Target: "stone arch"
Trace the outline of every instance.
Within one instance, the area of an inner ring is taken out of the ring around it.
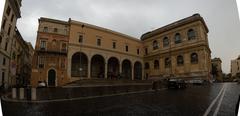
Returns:
[[[88,58],[86,54],[82,52],[77,52],[73,54],[71,60],[71,76],[74,77],[87,77],[88,73]]]
[[[134,63],[134,79],[141,80],[142,78],[142,66],[141,62],[137,61]]]
[[[49,69],[48,72],[48,78],[47,82],[48,86],[56,86],[57,75],[57,71],[54,69]]]
[[[125,79],[132,79],[132,68],[131,61],[127,59],[126,59],[122,61],[122,77]]]
[[[119,65],[120,67],[119,60],[115,57],[111,57],[108,59],[107,72],[107,77],[110,78],[116,78],[118,76],[119,72]]]
[[[103,56],[101,55],[95,54],[97,55],[94,55],[91,59],[91,78],[104,78],[105,76],[105,60]]]

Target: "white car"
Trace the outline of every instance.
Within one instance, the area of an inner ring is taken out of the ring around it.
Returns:
[[[38,87],[46,87],[46,83],[43,81],[39,81],[38,83]]]

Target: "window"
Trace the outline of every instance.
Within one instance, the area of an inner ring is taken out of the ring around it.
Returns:
[[[2,72],[2,85],[0,86],[4,86],[5,74],[5,72]]]
[[[39,67],[40,68],[44,68],[44,57],[39,57],[39,63],[38,61]]]
[[[46,48],[46,41],[41,40],[40,45],[40,50],[45,50]]]
[[[175,33],[175,44],[181,43],[181,36],[178,32],[176,35]]]
[[[116,49],[116,42],[113,42],[112,44],[112,48],[115,49]]]
[[[97,39],[97,45],[100,46],[101,46],[101,39]]]
[[[126,52],[128,52],[128,45],[126,45],[125,48]]]
[[[54,38],[52,41],[52,45],[56,46],[54,45],[56,45],[56,40]]]
[[[141,50],[137,49],[137,53],[139,56],[140,51]]]
[[[54,28],[54,32],[57,33],[58,31],[58,29],[56,28]]]
[[[191,63],[198,63],[198,57],[197,53],[192,53],[191,56]]]
[[[11,10],[10,6],[9,5],[6,11],[6,13],[9,17]]]
[[[145,48],[145,55],[148,55],[148,48]]]
[[[10,35],[11,30],[11,26],[9,26],[8,31],[8,33],[6,34]]]
[[[12,14],[11,18],[11,22],[12,22],[14,18],[14,14]]]
[[[43,32],[48,32],[48,27],[44,27]]]
[[[61,68],[63,68],[64,70],[65,66],[65,59],[62,59],[61,64]]]
[[[64,29],[64,34],[67,35],[67,29]]]
[[[16,55],[15,52],[13,52],[12,57],[13,61],[14,60],[16,59]]]
[[[177,65],[179,66],[184,64],[184,60],[182,55],[178,55],[180,56],[177,56]]]
[[[165,58],[165,68],[169,68],[171,66],[171,62],[170,58]]]
[[[164,37],[163,42],[163,47],[165,47],[169,46],[169,41],[168,37]]]
[[[160,61],[156,60],[154,62],[154,69],[159,69],[159,62]]]
[[[4,57],[3,60],[2,65],[6,65],[6,59]]]
[[[61,50],[62,52],[66,52],[67,50],[67,44],[66,43],[62,43],[62,49]]]
[[[187,36],[188,34],[188,40],[192,40],[196,38],[195,37],[196,35],[194,30],[193,29],[189,29],[191,30],[188,30]]]
[[[83,35],[79,35],[79,43],[83,43]]]
[[[153,42],[153,50],[155,50],[159,48],[158,43],[155,39]]]
[[[2,29],[4,29],[6,24],[6,19],[3,20]]]
[[[7,51],[8,47],[8,42],[6,42],[5,45],[5,51]]]
[[[150,68],[149,63],[145,63],[145,69],[149,69]]]

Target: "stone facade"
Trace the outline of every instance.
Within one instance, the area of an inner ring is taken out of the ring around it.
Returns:
[[[32,83],[35,87],[39,81],[48,81],[49,70],[54,69],[55,73],[57,73],[54,78],[56,83],[55,85],[61,85],[68,82],[81,79],[102,78],[120,78],[133,80],[137,79],[141,80],[146,79],[161,79],[173,76],[177,78],[192,79],[194,78],[208,80],[211,66],[211,52],[209,48],[207,35],[208,29],[203,19],[198,13],[192,16],[145,34],[139,39],[104,28],[81,22],[69,19],[69,21],[63,21],[45,18],[39,18],[39,26],[37,39],[35,48],[36,50],[33,60]],[[52,53],[49,47],[54,47],[53,42],[58,46],[62,45],[57,41],[63,41],[67,42],[67,50],[66,54],[58,53],[57,55]],[[44,68],[39,68],[39,60],[36,60],[44,53],[48,59],[44,60]],[[60,60],[66,58],[66,68],[63,69],[59,68]],[[46,48],[44,52],[40,49],[41,41],[46,41]],[[55,34],[53,30],[63,30],[64,34]],[[165,37],[168,37],[168,42],[163,42]],[[166,65],[165,61],[167,58],[167,62],[172,61],[170,64]],[[179,36],[175,42],[176,35]],[[44,32],[44,28],[49,30]],[[177,58],[182,60],[178,62]]]
[[[211,60],[212,66],[211,70],[212,69],[211,73],[212,71],[213,79],[218,82],[222,82],[223,80],[222,64],[222,62],[220,58],[215,58]]]
[[[237,59],[233,60],[231,60],[231,76],[235,78],[237,77],[240,78],[240,55]]]
[[[67,22],[65,22],[54,20],[44,18],[40,18],[42,19],[39,19],[39,24],[36,43],[34,56],[33,59],[31,84],[33,85],[37,85],[39,81],[43,81],[47,83],[48,83],[49,86],[56,86],[61,85],[65,82],[69,82],[67,76],[67,55],[68,51],[67,48],[69,37],[69,30],[68,32],[69,27]]]
[[[31,71],[32,63],[33,51],[34,51],[32,46],[31,43],[26,42],[23,38],[18,30],[18,29],[15,30],[16,36],[13,41],[12,49],[11,62],[11,66],[13,67],[10,67],[11,74],[15,77],[11,80],[13,84],[13,85],[22,86],[26,86],[30,84]]]
[[[147,33],[142,36],[141,39],[143,41],[145,52],[144,58],[145,68],[145,78],[169,78],[176,77],[174,78],[194,79],[192,78],[208,80],[210,71],[211,63],[211,53],[208,42],[208,38],[207,33],[208,33],[208,29],[203,19],[200,15],[196,14],[192,16],[163,27]]]
[[[13,41],[16,36],[15,30],[17,19],[21,17],[20,9],[21,5],[21,0],[6,0],[4,6],[3,14],[1,18],[2,18],[1,26],[0,39],[0,86],[5,88],[11,86],[15,84],[12,80],[14,80],[14,78],[16,78],[15,74],[10,73],[12,72],[11,69],[13,65],[12,66],[11,58]]]

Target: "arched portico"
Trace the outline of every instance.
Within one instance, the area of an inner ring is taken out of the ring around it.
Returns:
[[[122,63],[122,77],[125,79],[130,79],[131,81],[132,77],[132,70],[131,61],[126,59],[126,61],[125,59]]]
[[[119,60],[117,58],[113,57],[112,57],[108,59],[108,66],[107,64],[108,68],[106,69],[108,69],[107,73],[107,77],[110,78],[116,78],[118,76],[119,72]]]
[[[84,77],[87,77],[88,73],[88,59],[86,54],[85,56],[85,54],[81,52],[76,52],[78,53],[73,54],[71,62],[71,76],[74,77],[82,77],[80,78]]]
[[[141,63],[137,61],[136,63],[135,61],[134,68],[134,79],[141,80],[142,78],[142,64]]]
[[[105,61],[103,56],[99,55],[94,55],[91,60],[91,78],[104,78],[105,76]]]

